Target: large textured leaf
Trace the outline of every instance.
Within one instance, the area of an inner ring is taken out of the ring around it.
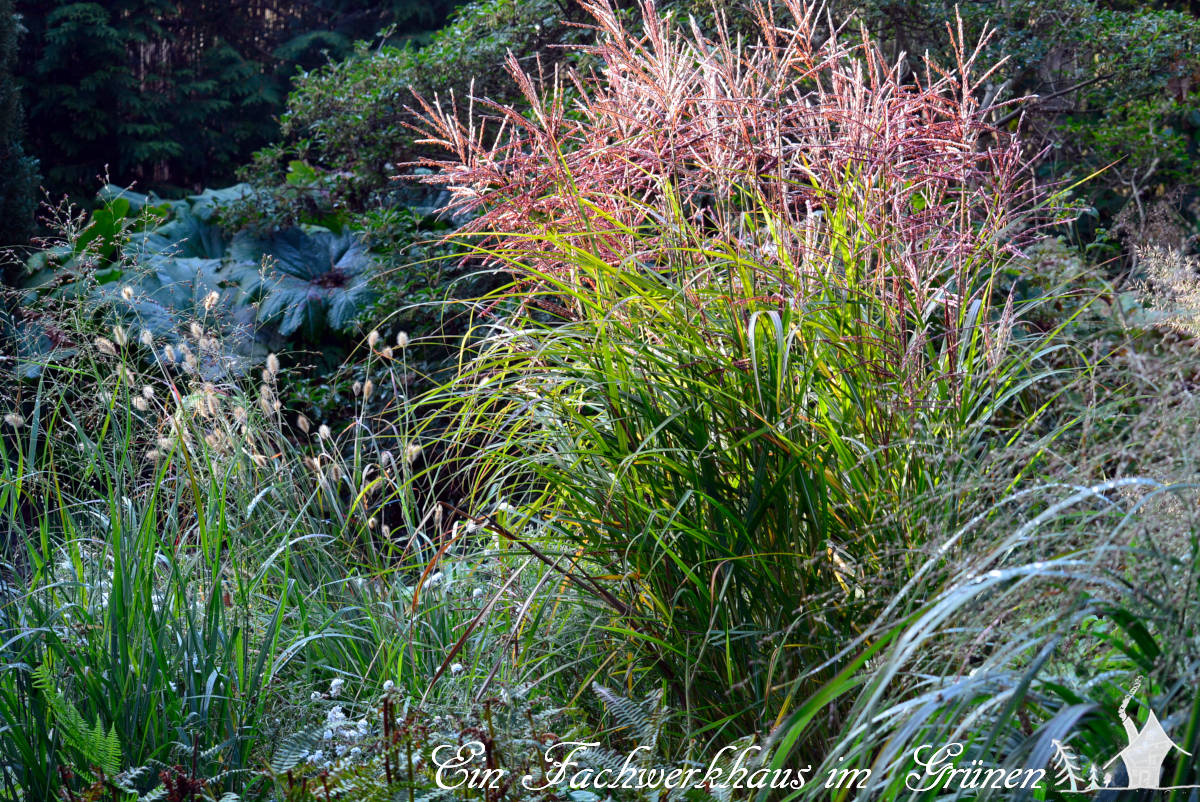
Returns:
[[[340,331],[348,330],[356,316],[375,296],[368,283],[371,259],[365,247],[353,234],[335,234],[327,230],[305,230],[295,227],[264,238],[244,234],[235,237],[229,253],[235,264],[230,271],[230,278],[238,282],[246,298],[259,301],[259,317],[262,322],[276,323],[280,334],[287,336],[300,332],[310,338],[316,338],[324,327]]]
[[[330,274],[337,273],[348,276],[357,276],[369,268],[371,261],[367,251],[356,236],[350,233],[336,235],[327,230],[306,231],[292,227],[268,237],[257,237],[244,233],[235,238],[230,250],[232,258],[237,261],[260,264],[264,257],[269,257],[272,266],[282,273],[311,282],[325,281],[330,284]]]
[[[206,189],[202,193],[188,197],[194,215],[204,222],[211,222],[213,217],[222,206],[227,206],[253,197],[255,190],[248,184],[242,183],[220,189]]]
[[[177,210],[172,220],[146,234],[141,244],[143,249],[148,253],[173,255],[190,258],[221,259],[226,253],[226,237],[220,228],[204,221],[186,207]]]

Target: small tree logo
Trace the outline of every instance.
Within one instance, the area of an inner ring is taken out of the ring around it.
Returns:
[[[1054,738],[1052,744],[1054,749],[1053,762],[1056,784],[1060,789],[1072,792],[1080,792],[1088,789],[1081,786],[1082,780],[1079,759],[1070,746]],[[1092,773],[1094,774],[1095,768],[1093,764]]]

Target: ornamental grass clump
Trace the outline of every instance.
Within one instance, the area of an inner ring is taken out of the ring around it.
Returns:
[[[908,74],[901,61],[890,64],[870,35],[823,26],[816,6],[789,0],[782,19],[757,10],[761,38],[751,43],[731,39],[720,24],[712,37],[659,16],[652,2],[643,6],[643,34],[631,33],[608,3],[584,4],[596,21],[597,44],[584,49],[599,66],[594,73],[532,77],[512,59],[507,66],[532,109],[531,115],[473,98],[464,122],[454,98],[421,102],[427,142],[449,150],[451,158],[421,162],[438,171],[420,180],[447,185],[452,197],[447,212],[478,215],[464,229],[479,234],[494,260],[520,262],[527,275],[550,274],[585,292],[596,284],[577,272],[575,250],[587,251],[608,264],[647,273],[700,274],[709,248],[736,262],[753,288],[794,305],[831,292],[872,294],[878,319],[863,320],[880,349],[876,370],[891,377],[956,372],[963,324],[976,300],[989,303],[987,273],[1033,230],[1023,216],[1037,196],[1018,141],[986,124],[997,105],[983,108],[976,95],[992,76],[975,65],[980,51],[955,38],[956,65],[949,71],[927,62],[924,74]],[[930,366],[921,352],[935,336],[946,364]],[[780,265],[766,283],[753,281],[760,262]]]
[[[454,417],[437,448],[442,459],[462,471],[475,510],[492,509],[501,496],[518,501],[537,539],[483,517],[494,531],[553,561],[601,605],[599,669],[619,684],[664,683],[692,735],[719,741],[772,726],[830,677],[911,571],[911,557],[939,527],[951,527],[964,511],[962,492],[975,463],[1003,420],[1020,422],[1052,333],[1030,336],[1017,325],[1024,307],[996,290],[998,272],[1048,216],[1017,141],[986,124],[991,112],[975,97],[991,73],[976,70],[977,53],[955,37],[956,65],[911,74],[887,60],[873,38],[824,24],[815,7],[789,0],[780,13],[758,10],[759,38],[749,42],[662,17],[650,2],[642,6],[643,30],[634,34],[608,2],[587,3],[598,37],[586,53],[593,72],[530,76],[512,59],[508,66],[532,109],[528,115],[476,98],[462,115],[454,99],[421,100],[423,131],[451,154],[420,180],[447,185],[451,211],[476,215],[455,237],[482,259],[513,273],[516,283],[481,303],[471,356],[457,380],[427,403]]]

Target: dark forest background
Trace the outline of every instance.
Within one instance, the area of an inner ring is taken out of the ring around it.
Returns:
[[[393,43],[419,39],[444,24],[457,0],[107,0],[98,3],[55,0],[5,0],[0,5],[0,25],[6,26],[0,51],[10,65],[0,127],[13,118],[13,86],[24,94],[26,150],[38,159],[46,188],[53,194],[93,192],[103,171],[115,182],[166,190],[199,191],[203,186],[230,181],[236,166],[278,134],[278,119],[296,71],[310,70],[349,54],[353,41],[385,38]]]

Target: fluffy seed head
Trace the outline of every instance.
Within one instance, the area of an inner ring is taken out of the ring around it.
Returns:
[[[368,344],[371,349],[374,349],[378,343],[380,339],[380,333],[376,330],[372,330],[368,337]]]
[[[303,414],[299,414],[296,419],[296,425],[303,433],[308,434],[311,426],[310,422]]]
[[[94,340],[94,344],[101,353],[111,356],[116,356],[117,352],[116,347],[112,341],[104,337],[98,337]]]
[[[128,302],[133,300],[134,293],[133,288],[128,285],[124,285],[121,290],[121,295],[124,300]]]
[[[421,446],[415,443],[407,446],[405,450],[404,458],[406,463],[410,465],[416,461],[420,457],[422,450]]]
[[[409,336],[406,332],[402,331],[396,335],[396,346],[402,350],[406,349],[409,343]]]
[[[280,365],[279,360],[276,354],[272,353],[268,355],[266,363],[267,370],[272,376],[278,373],[280,369]]]
[[[123,347],[127,345],[128,341],[128,337],[126,329],[120,325],[116,325],[113,329],[113,339],[117,345]]]
[[[324,439],[330,439],[332,435],[330,429],[328,425],[322,424],[318,429],[318,434],[319,438]]]
[[[154,342],[153,335],[150,330],[144,329],[140,332],[139,339],[142,344],[147,347],[153,347]]]
[[[15,412],[4,415],[4,422],[11,427],[15,429],[21,429],[25,424],[25,418],[20,414]]]

